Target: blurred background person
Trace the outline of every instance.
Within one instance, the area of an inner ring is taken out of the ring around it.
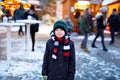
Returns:
[[[94,48],[97,48],[95,44],[96,41],[99,36],[101,37],[101,40],[103,48],[104,51],[108,51],[108,50],[105,45],[104,40],[104,30],[106,27],[106,18],[107,8],[106,7],[102,7],[101,9],[100,7],[100,14],[96,15],[96,19],[97,29],[96,37],[95,37],[91,46]]]
[[[22,3],[21,3],[19,8],[14,11],[14,20],[22,20],[22,16],[25,11],[25,10]],[[19,35],[24,35],[23,29],[21,25],[18,32]]]
[[[108,19],[108,25],[110,26],[110,30],[111,38],[110,44],[113,44],[115,41],[115,37],[114,39],[115,35],[115,32],[119,29],[117,28],[118,24],[118,15],[115,8],[114,8],[109,18]]]
[[[90,31],[90,22],[92,21],[89,21],[93,19],[88,19],[91,17],[89,17],[91,14],[91,9],[90,8],[86,8],[85,10],[79,19],[79,26],[80,32],[84,35],[84,39],[82,40],[81,47],[85,52],[89,52],[88,48],[87,47],[88,36]]]
[[[31,5],[30,9],[25,12],[22,17],[25,19],[28,19],[28,16],[32,17],[31,18],[31,19],[38,20],[39,20],[39,17],[36,11],[35,12],[35,8],[34,5]],[[36,50],[34,49],[35,43],[35,35],[37,31],[38,33],[39,28],[39,24],[31,24],[30,27],[30,31],[32,42],[32,51]]]
[[[2,9],[1,9],[3,14],[1,15],[1,19],[3,22],[3,17],[7,17],[9,20],[10,15],[11,17],[10,10],[7,9],[3,6],[2,5]]]
[[[73,32],[73,27],[74,25],[70,18],[69,19],[68,15],[65,16],[65,21],[67,25],[68,29],[69,34],[70,33]]]
[[[120,36],[120,12],[118,12],[118,32]]]

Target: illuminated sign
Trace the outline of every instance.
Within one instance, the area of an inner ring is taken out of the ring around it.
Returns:
[[[87,6],[88,8],[90,4],[89,1],[79,1],[75,3],[74,6],[75,9],[81,9],[82,10],[87,8]]]

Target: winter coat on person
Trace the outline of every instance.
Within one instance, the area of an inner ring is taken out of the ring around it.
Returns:
[[[58,20],[57,23],[56,21],[53,27],[53,30],[51,34],[51,39],[48,40],[46,44],[46,47],[43,61],[42,70],[42,75],[44,76],[46,75],[48,77],[47,80],[74,80],[75,70],[75,51],[74,44],[72,40],[70,40],[70,36],[67,33],[67,27],[66,23],[62,20]],[[61,39],[55,36],[55,30],[58,28],[62,28],[65,32],[65,34]]]
[[[20,8],[16,9],[14,12],[14,20],[22,20],[22,16],[25,11],[24,7],[23,9],[23,3],[22,5],[21,3]]]
[[[97,15],[96,16],[96,23],[98,31],[100,29],[105,29],[107,27],[105,25],[107,24],[104,24],[104,19],[102,13],[101,13]]]
[[[108,50],[105,45],[104,40],[104,30],[106,26],[107,21],[106,20],[106,16],[107,8],[105,7],[101,7],[100,10],[100,14],[97,14],[96,16],[96,20],[97,32],[95,37],[91,46],[94,48],[98,48],[95,46],[95,43],[98,37],[100,36],[101,37],[101,41],[103,48],[104,51],[108,51]]]
[[[70,20],[67,14],[65,17],[65,21],[67,25],[68,29],[68,31],[70,34],[73,30],[73,27],[74,25],[72,21],[71,22],[71,18]]]
[[[25,12],[22,16],[22,18],[27,19],[28,19],[28,15],[29,16],[33,17],[31,18],[35,20],[39,20],[39,19],[38,15],[34,8],[34,5],[33,7],[31,6],[29,10]],[[30,29],[30,33],[38,32],[39,28],[39,24],[38,23],[36,24],[31,24]]]
[[[82,17],[79,19],[79,26],[80,32],[84,34],[85,33],[89,33],[90,32],[89,27],[90,27],[89,22],[88,16],[84,14],[80,16]]]
[[[118,13],[118,24],[117,29],[118,27],[118,32],[120,35],[120,13]]]
[[[110,29],[113,29],[114,26],[115,30],[116,31],[117,31],[117,27],[119,22],[117,21],[119,21],[118,16],[116,12],[113,12],[108,19],[108,24],[109,22]]]

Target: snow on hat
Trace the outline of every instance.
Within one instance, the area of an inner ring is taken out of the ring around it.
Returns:
[[[66,34],[68,31],[67,25],[64,20],[59,20],[55,22],[53,26],[53,32],[58,28],[60,28],[64,30]]]

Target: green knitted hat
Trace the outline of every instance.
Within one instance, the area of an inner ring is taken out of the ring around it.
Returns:
[[[56,30],[54,29],[61,28],[65,31],[66,34],[68,31],[67,25],[64,20],[59,20],[55,22],[53,26],[53,32]]]

